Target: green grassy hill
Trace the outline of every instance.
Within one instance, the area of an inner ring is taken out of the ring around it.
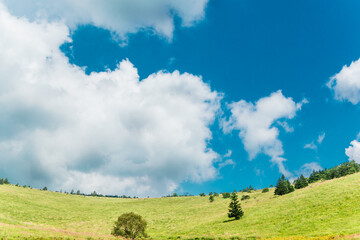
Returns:
[[[0,239],[22,239],[36,237],[67,239],[114,239],[110,234],[113,223],[120,214],[132,211],[141,215],[148,221],[148,232],[151,238],[155,239],[208,237],[229,239],[233,237],[250,238],[289,238],[294,239],[307,237],[338,236],[357,237],[360,232],[360,172],[337,179],[315,183],[305,188],[283,196],[274,196],[272,188],[268,193],[263,193],[259,190],[249,194],[252,199],[241,202],[245,214],[243,218],[237,221],[229,221],[226,214],[230,200],[216,197],[213,203],[209,202],[208,197],[190,197],[139,199],[117,199],[77,196],[6,185],[0,185]]]

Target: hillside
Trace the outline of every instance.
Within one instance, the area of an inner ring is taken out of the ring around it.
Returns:
[[[113,239],[110,234],[113,223],[120,214],[131,211],[141,214],[148,222],[149,227],[148,232],[152,239],[185,238],[205,237],[224,238],[238,237],[245,238],[255,237],[266,238],[301,236],[309,237],[322,236],[357,236],[360,232],[360,172],[342,178],[314,183],[308,187],[280,197],[273,194],[274,188],[267,193],[263,193],[259,190],[249,194],[252,199],[241,202],[245,213],[244,217],[238,221],[227,221],[227,208],[230,200],[217,197],[213,203],[208,202],[208,196],[202,197],[155,198],[145,199],[117,199],[77,196],[6,185],[0,185],[0,231],[1,239],[22,239],[32,236],[50,238],[58,237],[62,239]]]

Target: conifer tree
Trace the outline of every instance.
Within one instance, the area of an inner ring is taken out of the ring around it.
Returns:
[[[308,183],[306,179],[302,174],[298,179],[295,180],[294,185],[296,189],[300,189],[305,187],[308,186]]]
[[[236,192],[233,192],[231,195],[231,201],[229,205],[229,209],[228,216],[230,218],[234,217],[236,221],[237,220],[239,219],[243,216],[244,212],[242,210],[241,206],[239,202],[238,197]]]
[[[274,194],[277,195],[283,195],[294,191],[294,188],[290,183],[285,177],[283,174],[279,180],[278,180]]]

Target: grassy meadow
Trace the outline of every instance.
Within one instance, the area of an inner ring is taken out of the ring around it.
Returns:
[[[268,193],[263,193],[259,190],[250,193],[251,199],[241,202],[245,214],[243,218],[237,221],[229,221],[227,217],[227,210],[230,200],[215,196],[215,202],[209,203],[208,196],[204,197],[195,196],[191,197],[131,199],[120,199],[89,197],[44,191],[7,185],[0,185],[0,239],[34,239],[38,237],[48,239],[116,239],[111,236],[112,226],[117,217],[123,213],[132,211],[143,216],[148,221],[148,233],[152,239],[176,239],[205,238],[203,237],[229,239],[237,237],[242,238],[249,238],[300,239],[304,238],[327,239],[340,236],[352,238],[356,238],[360,232],[360,172],[342,178],[314,183],[305,188],[283,196],[275,196],[273,187]]]

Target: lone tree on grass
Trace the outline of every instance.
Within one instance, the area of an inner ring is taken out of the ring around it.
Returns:
[[[214,201],[214,196],[212,195],[209,196],[209,201],[212,202]]]
[[[289,180],[286,179],[284,175],[283,174],[279,180],[278,180],[274,194],[277,195],[283,195],[294,191],[294,187],[290,184]]]
[[[117,236],[121,236],[126,238],[135,239],[141,237],[147,238],[148,236],[145,232],[147,226],[147,222],[139,215],[132,212],[128,213],[125,213],[120,216],[115,223],[114,227],[113,228],[112,235]]]
[[[241,206],[238,199],[237,193],[233,192],[231,195],[231,201],[229,205],[229,209],[228,216],[229,218],[233,218],[234,216],[235,220],[241,219],[240,218],[243,216],[244,212],[242,210]]]

